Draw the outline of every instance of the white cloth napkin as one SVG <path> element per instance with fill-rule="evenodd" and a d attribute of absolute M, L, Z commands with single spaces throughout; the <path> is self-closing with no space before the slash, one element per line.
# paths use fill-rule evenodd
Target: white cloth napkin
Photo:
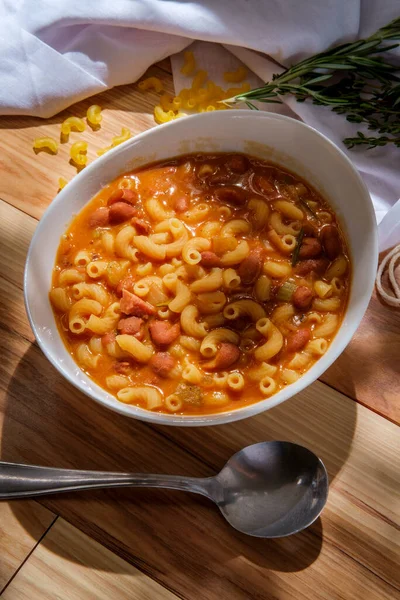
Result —
<path fill-rule="evenodd" d="M 201 0 L 190 2 L 178 0 L 56 0 L 0 0 L 0 114 L 21 114 L 49 117 L 75 102 L 111 87 L 132 82 L 140 77 L 152 63 L 179 52 L 195 40 L 194 49 L 198 62 L 205 66 L 215 80 L 235 64 L 245 63 L 253 72 L 250 82 L 255 85 L 261 80 L 266 81 L 281 68 L 334 45 L 366 36 L 399 15 L 398 0 L 281 0 Z M 296 116 L 320 131 L 345 150 L 359 170 L 370 190 L 379 223 L 400 196 L 400 149 L 387 146 L 367 151 L 359 148 L 347 152 L 341 142 L 342 138 L 354 134 L 358 128 L 326 108 L 299 103 L 285 96 L 285 106 L 267 105 L 266 109 Z M 181 56 L 173 57 L 175 85 L 178 89 L 186 84 L 179 71 Z M 390 243 L 400 242 L 400 226 L 388 236 L 381 232 L 381 240 L 390 238 Z"/>

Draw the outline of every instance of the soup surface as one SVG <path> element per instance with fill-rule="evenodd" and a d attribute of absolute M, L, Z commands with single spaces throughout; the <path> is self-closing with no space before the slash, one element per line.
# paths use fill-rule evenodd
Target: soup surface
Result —
<path fill-rule="evenodd" d="M 349 295 L 350 267 L 346 245 L 332 209 L 308 184 L 277 166 L 240 154 L 200 154 L 184 156 L 147 166 L 118 178 L 93 198 L 73 220 L 59 246 L 50 295 L 61 337 L 76 362 L 93 380 L 124 403 L 134 404 L 154 411 L 182 414 L 207 414 L 229 410 L 264 399 L 297 380 L 325 352 L 340 325 Z"/>

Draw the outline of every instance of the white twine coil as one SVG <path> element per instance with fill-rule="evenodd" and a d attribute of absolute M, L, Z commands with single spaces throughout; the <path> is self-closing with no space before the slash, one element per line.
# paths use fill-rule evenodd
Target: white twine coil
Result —
<path fill-rule="evenodd" d="M 378 292 L 384 301 L 389 305 L 395 307 L 400 307 L 400 284 L 396 281 L 395 272 L 396 263 L 400 260 L 400 244 L 392 249 L 382 261 L 377 272 L 376 283 Z M 383 289 L 382 282 L 383 271 L 388 263 L 388 272 L 389 280 L 393 290 L 394 295 L 391 295 Z"/>

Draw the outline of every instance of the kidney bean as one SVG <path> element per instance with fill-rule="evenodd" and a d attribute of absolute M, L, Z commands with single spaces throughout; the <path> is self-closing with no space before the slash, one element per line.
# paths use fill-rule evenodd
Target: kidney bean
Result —
<path fill-rule="evenodd" d="M 305 310 L 309 307 L 311 303 L 313 298 L 313 294 L 311 290 L 306 286 L 298 286 L 294 292 L 292 298 L 293 305 L 297 308 Z"/>
<path fill-rule="evenodd" d="M 149 362 L 149 366 L 152 368 L 155 373 L 161 377 L 168 377 L 170 371 L 175 367 L 176 361 L 168 352 L 158 352 L 152 356 Z"/>
<path fill-rule="evenodd" d="M 131 221 L 133 226 L 135 227 L 139 234 L 145 234 L 147 235 L 150 231 L 151 227 L 149 223 L 142 219 L 136 218 L 138 217 L 133 217 Z"/>
<path fill-rule="evenodd" d="M 318 230 L 316 226 L 312 224 L 313 223 L 309 221 L 302 223 L 303 232 L 304 230 L 304 235 L 308 237 L 318 237 Z"/>
<path fill-rule="evenodd" d="M 238 273 L 241 279 L 241 283 L 245 285 L 249 285 L 253 283 L 258 277 L 261 271 L 263 262 L 261 252 L 260 250 L 253 250 L 241 263 L 238 269 Z"/>
<path fill-rule="evenodd" d="M 222 185 L 226 184 L 230 181 L 232 181 L 232 174 L 227 172 L 221 172 L 210 175 L 207 181 L 209 185 Z"/>
<path fill-rule="evenodd" d="M 109 209 L 106 207 L 100 207 L 93 212 L 89 218 L 89 227 L 93 228 L 106 226 L 109 222 Z"/>
<path fill-rule="evenodd" d="M 341 252 L 342 249 L 338 230 L 336 226 L 332 225 L 325 225 L 321 230 L 320 236 L 321 238 L 322 244 L 326 254 L 330 260 L 334 260 Z"/>
<path fill-rule="evenodd" d="M 127 291 L 133 292 L 133 288 L 135 283 L 135 279 L 131 276 L 128 276 L 122 280 L 118 283 L 115 291 L 118 296 L 121 297 L 124 289 L 129 290 Z"/>
<path fill-rule="evenodd" d="M 311 334 L 310 330 L 306 328 L 302 328 L 288 335 L 286 344 L 286 348 L 288 352 L 297 352 L 301 350 L 308 342 L 310 340 Z"/>
<path fill-rule="evenodd" d="M 255 181 L 254 182 L 256 186 L 260 189 L 263 194 L 272 195 L 276 193 L 276 189 L 272 182 L 266 177 L 262 175 L 259 175 L 255 177 Z"/>
<path fill-rule="evenodd" d="M 202 365 L 203 369 L 208 370 L 222 370 L 228 368 L 232 365 L 239 359 L 240 355 L 240 351 L 238 347 L 233 344 L 229 343 L 222 343 L 215 357 L 211 360 L 207 362 Z"/>
<path fill-rule="evenodd" d="M 214 252 L 210 251 L 204 251 L 202 252 L 201 253 L 201 259 L 200 264 L 205 267 L 207 268 L 222 267 L 222 263 L 220 258 Z"/>
<path fill-rule="evenodd" d="M 302 242 L 299 252 L 299 259 L 307 259 L 317 257 L 321 252 L 322 248 L 321 244 L 318 239 L 310 237 L 305 237 Z"/>
<path fill-rule="evenodd" d="M 126 334 L 133 335 L 139 339 L 139 335 L 137 334 L 141 334 L 141 327 L 144 322 L 141 318 L 135 316 L 131 316 L 133 317 L 124 318 L 119 321 L 117 328 L 122 334 Z M 142 335 L 140 337 L 143 337 L 143 333 Z"/>
<path fill-rule="evenodd" d="M 249 162 L 247 158 L 241 155 L 236 155 L 228 158 L 225 164 L 227 168 L 231 171 L 235 173 L 242 174 L 248 170 L 249 166 Z"/>
<path fill-rule="evenodd" d="M 137 193 L 129 189 L 117 189 L 112 193 L 108 199 L 107 203 L 109 207 L 110 206 L 118 202 L 123 202 L 131 204 L 135 204 L 138 198 Z"/>
<path fill-rule="evenodd" d="M 321 275 L 326 269 L 330 261 L 325 257 L 317 259 L 312 259 L 300 261 L 295 268 L 295 274 L 303 276 L 307 275 L 313 271 Z"/>
<path fill-rule="evenodd" d="M 103 345 L 107 345 L 114 342 L 116 338 L 116 336 L 114 332 L 110 332 L 102 336 L 101 340 Z"/>
<path fill-rule="evenodd" d="M 150 335 L 153 341 L 157 345 L 162 346 L 169 345 L 179 337 L 180 333 L 180 325 L 181 324 L 177 323 L 173 325 L 165 321 L 156 320 L 149 324 L 149 329 Z"/>
<path fill-rule="evenodd" d="M 116 202 L 110 206 L 109 211 L 109 220 L 110 224 L 116 224 L 121 223 L 133 217 L 137 214 L 137 210 L 131 205 L 124 202 Z"/>
<path fill-rule="evenodd" d="M 175 205 L 175 211 L 179 213 L 187 211 L 189 209 L 190 203 L 188 198 L 184 196 L 181 197 L 176 200 Z"/>
<path fill-rule="evenodd" d="M 237 186 L 231 185 L 226 185 L 215 190 L 214 192 L 216 200 L 224 204 L 230 204 L 234 206 L 244 206 L 246 199 L 246 195 L 245 191 L 241 188 Z"/>
<path fill-rule="evenodd" d="M 117 361 L 114 365 L 114 369 L 117 373 L 122 374 L 129 374 L 129 373 L 132 369 L 132 365 L 130 362 L 126 361 Z"/>

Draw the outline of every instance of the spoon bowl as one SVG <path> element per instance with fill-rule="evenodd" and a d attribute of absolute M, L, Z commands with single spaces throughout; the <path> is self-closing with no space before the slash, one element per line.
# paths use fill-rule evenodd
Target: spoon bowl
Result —
<path fill-rule="evenodd" d="M 101 472 L 51 468 L 4 462 L 0 462 L 0 499 L 9 499 L 42 495 L 61 492 L 124 486 L 166 488 L 187 491 L 203 495 L 215 502 L 226 520 L 237 530 L 248 535 L 267 538 L 283 537 L 301 531 L 316 520 L 326 503 L 329 484 L 326 470 L 322 462 L 315 454 L 303 447 L 293 443 L 276 441 L 258 443 L 244 448 L 231 457 L 217 476 L 205 478 L 198 478 L 164 475 Z"/>
<path fill-rule="evenodd" d="M 313 523 L 319 516 L 326 502 L 329 488 L 327 472 L 323 463 L 317 456 L 304 447 L 287 442 L 263 442 L 244 448 L 231 457 L 216 478 L 221 495 L 217 503 L 224 517 L 235 529 L 252 536 L 273 538 L 286 536 L 299 532 Z"/>

